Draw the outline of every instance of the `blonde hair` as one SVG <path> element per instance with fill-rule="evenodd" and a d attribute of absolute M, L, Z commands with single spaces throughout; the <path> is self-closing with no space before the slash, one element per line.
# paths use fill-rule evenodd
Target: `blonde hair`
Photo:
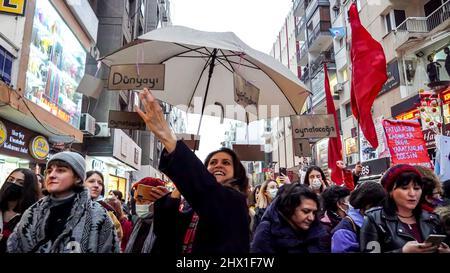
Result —
<path fill-rule="evenodd" d="M 267 193 L 267 188 L 269 183 L 272 182 L 277 182 L 274 180 L 266 180 L 261 186 L 259 191 L 258 193 L 258 197 L 256 202 L 255 207 L 262 208 L 267 208 L 272 201 L 272 198 Z"/>

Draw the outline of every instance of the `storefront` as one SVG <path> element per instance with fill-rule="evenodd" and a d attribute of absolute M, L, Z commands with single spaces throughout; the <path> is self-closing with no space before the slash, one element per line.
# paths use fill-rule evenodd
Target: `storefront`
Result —
<path fill-rule="evenodd" d="M 79 128 L 79 124 L 81 112 L 82 94 L 76 92 L 78 86 L 84 74 L 85 69 L 86 53 L 85 49 L 50 1 L 36 1 L 36 6 L 34 16 L 31 39 L 28 67 L 26 75 L 25 97 L 76 128 Z"/>
<path fill-rule="evenodd" d="M 0 118 L 0 186 L 1 186 L 11 171 L 17 168 L 28 168 L 41 173 L 45 165 L 50 148 L 47 138 L 8 120 Z"/>
<path fill-rule="evenodd" d="M 433 160 L 435 156 L 435 134 L 441 130 L 443 135 L 450 136 L 450 88 L 449 88 L 441 93 L 442 105 L 430 106 L 424 104 L 429 104 L 432 99 L 425 99 L 428 97 L 421 94 L 416 95 L 396 105 L 391 108 L 392 118 L 399 120 L 407 120 L 418 119 L 421 121 L 424 137 L 428 151 L 431 160 Z M 444 123 L 438 127 L 437 123 L 444 121 Z"/>
<path fill-rule="evenodd" d="M 88 151 L 88 155 L 86 156 L 87 170 L 98 170 L 103 174 L 105 181 L 105 194 L 107 195 L 110 190 L 119 190 L 124 194 L 124 198 L 128 199 L 131 185 L 135 180 L 133 173 L 141 169 L 141 156 L 142 150 L 131 138 L 120 129 L 113 129 L 111 137 L 104 143 L 100 144 L 93 139 L 86 141 L 85 149 Z"/>

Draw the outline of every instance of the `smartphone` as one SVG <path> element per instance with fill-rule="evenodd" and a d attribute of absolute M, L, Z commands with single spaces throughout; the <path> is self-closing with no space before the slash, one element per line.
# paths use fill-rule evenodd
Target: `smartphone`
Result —
<path fill-rule="evenodd" d="M 446 235 L 434 234 L 430 234 L 426 240 L 425 239 L 424 243 L 430 243 L 435 246 L 439 246 L 446 238 Z"/>
<path fill-rule="evenodd" d="M 143 185 L 144 184 L 139 184 L 137 187 L 137 198 L 140 198 L 146 200 L 152 200 L 154 199 L 150 193 L 152 192 L 153 186 Z"/>

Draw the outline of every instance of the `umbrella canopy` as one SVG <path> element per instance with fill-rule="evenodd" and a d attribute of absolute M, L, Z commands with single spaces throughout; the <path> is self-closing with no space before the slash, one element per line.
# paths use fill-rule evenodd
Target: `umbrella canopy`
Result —
<path fill-rule="evenodd" d="M 135 41 L 115 52 L 101 59 L 108 66 L 126 64 L 136 64 L 136 69 L 139 70 L 139 64 L 165 64 L 165 77 L 164 90 L 151 90 L 156 98 L 175 106 L 181 107 L 191 111 L 193 106 L 197 114 L 198 110 L 195 100 L 201 99 L 201 114 L 217 115 L 217 107 L 220 107 L 223 117 L 248 122 L 253 120 L 294 115 L 299 114 L 310 92 L 304 84 L 287 68 L 272 57 L 268 55 L 253 49 L 243 42 L 233 32 L 204 32 L 180 26 L 172 26 L 164 28 L 160 28 L 142 35 Z M 243 108 L 236 103 L 234 84 L 236 73 L 260 91 L 257 100 L 257 110 L 248 115 L 237 115 L 233 109 Z"/>

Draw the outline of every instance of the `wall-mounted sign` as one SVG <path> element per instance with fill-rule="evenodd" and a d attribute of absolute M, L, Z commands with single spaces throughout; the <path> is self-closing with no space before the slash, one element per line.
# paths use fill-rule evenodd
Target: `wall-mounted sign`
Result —
<path fill-rule="evenodd" d="M 0 146 L 2 146 L 6 140 L 7 138 L 7 131 L 6 127 L 3 122 L 0 121 Z"/>
<path fill-rule="evenodd" d="M 3 145 L 0 145 L 0 153 L 11 156 L 31 160 L 38 161 L 45 160 L 46 157 L 50 148 L 46 138 L 15 123 L 2 119 L 0 121 L 0 143 L 3 142 Z M 33 152 L 32 150 L 35 148 Z"/>
<path fill-rule="evenodd" d="M 418 109 L 414 109 L 405 113 L 403 113 L 395 117 L 396 120 L 410 120 L 419 118 L 420 114 Z"/>
<path fill-rule="evenodd" d="M 400 84 L 400 78 L 398 66 L 398 62 L 396 59 L 387 65 L 387 74 L 388 78 L 384 85 L 379 93 L 380 94 L 384 93 L 393 89 L 394 88 L 398 87 Z"/>
<path fill-rule="evenodd" d="M 113 90 L 137 90 L 142 89 L 146 87 L 153 90 L 164 90 L 165 70 L 165 64 L 131 64 L 129 65 L 117 65 L 111 66 L 110 71 L 108 83 L 108 89 Z"/>
<path fill-rule="evenodd" d="M 446 103 L 450 102 L 450 88 L 448 89 L 447 90 L 442 92 L 442 96 L 441 94 L 443 104 L 448 104 Z"/>
<path fill-rule="evenodd" d="M 0 12 L 13 14 L 15 15 L 19 15 L 23 16 L 25 12 L 26 2 L 26 0 L 0 0 Z"/>
<path fill-rule="evenodd" d="M 34 158 L 42 160 L 45 160 L 49 153 L 50 149 L 49 143 L 48 142 L 46 138 L 42 136 L 35 136 L 30 143 L 30 153 Z"/>
<path fill-rule="evenodd" d="M 144 121 L 139 115 L 137 112 L 118 111 L 110 110 L 109 113 L 108 127 L 111 128 L 127 129 L 136 130 L 141 130 L 145 131 L 146 129 L 146 125 Z"/>
<path fill-rule="evenodd" d="M 107 171 L 107 167 L 105 163 L 104 162 L 100 160 L 94 160 L 96 159 L 92 160 L 92 169 L 95 170 L 99 171 L 103 173 Z"/>
<path fill-rule="evenodd" d="M 250 105 L 257 107 L 258 105 L 260 89 L 255 86 L 251 83 L 236 73 L 233 74 L 234 80 L 234 99 L 236 103 L 244 107 L 244 108 Z"/>
<path fill-rule="evenodd" d="M 291 121 L 294 139 L 303 138 L 315 138 L 336 137 L 337 133 L 335 128 L 334 119 L 333 115 L 298 115 L 296 116 L 291 116 Z"/>
<path fill-rule="evenodd" d="M 312 156 L 312 152 L 310 144 L 308 140 L 306 139 L 294 139 L 294 143 L 295 155 L 299 157 L 308 157 Z"/>

